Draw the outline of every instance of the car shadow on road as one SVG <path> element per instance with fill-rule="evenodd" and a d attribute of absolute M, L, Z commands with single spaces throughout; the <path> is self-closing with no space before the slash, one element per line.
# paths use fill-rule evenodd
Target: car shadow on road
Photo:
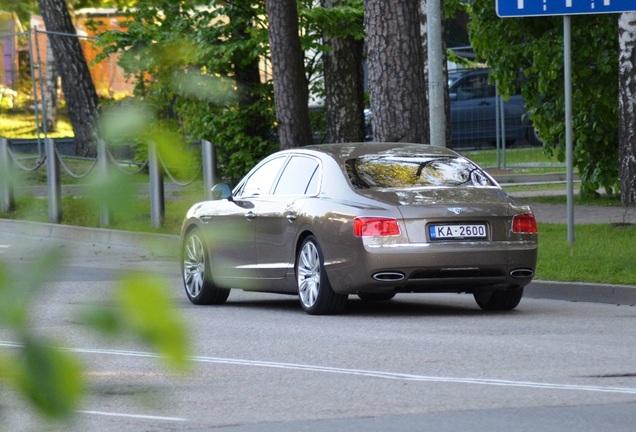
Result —
<path fill-rule="evenodd" d="M 363 301 L 354 296 L 350 296 L 345 309 L 343 313 L 335 316 L 346 317 L 381 317 L 404 318 L 434 316 L 446 316 L 455 317 L 459 316 L 474 317 L 510 316 L 522 314 L 523 310 L 488 312 L 480 309 L 469 295 L 447 295 L 442 298 L 435 295 L 425 296 L 416 296 L 407 294 L 388 301 Z M 210 306 L 216 308 L 226 308 L 234 310 L 243 309 L 250 309 L 265 312 L 281 312 L 299 314 L 305 314 L 300 305 L 297 297 L 291 296 L 270 295 L 258 293 L 243 293 L 236 295 L 232 293 L 227 302 L 221 306 Z"/>
<path fill-rule="evenodd" d="M 439 316 L 477 316 L 482 315 L 485 313 L 469 301 L 473 298 L 467 298 L 460 301 L 453 299 L 453 301 L 446 303 L 438 299 L 422 297 L 414 298 L 408 298 L 407 296 L 403 298 L 397 298 L 390 301 L 371 302 L 356 299 L 352 299 L 348 302 L 345 314 L 353 316 L 396 317 Z"/>

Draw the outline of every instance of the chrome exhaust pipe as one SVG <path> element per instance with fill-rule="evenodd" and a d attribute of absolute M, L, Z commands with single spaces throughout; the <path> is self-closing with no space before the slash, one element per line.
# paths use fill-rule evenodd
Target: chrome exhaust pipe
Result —
<path fill-rule="evenodd" d="M 528 278 L 533 276 L 535 272 L 531 269 L 523 268 L 519 268 L 521 269 L 514 269 L 510 271 L 510 276 L 516 278 Z"/>
<path fill-rule="evenodd" d="M 372 278 L 377 281 L 386 282 L 393 282 L 400 281 L 405 279 L 405 275 L 403 273 L 399 272 L 378 272 L 373 275 Z"/>

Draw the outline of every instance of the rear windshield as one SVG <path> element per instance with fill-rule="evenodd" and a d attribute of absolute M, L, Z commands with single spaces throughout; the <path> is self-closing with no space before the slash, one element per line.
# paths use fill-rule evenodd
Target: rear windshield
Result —
<path fill-rule="evenodd" d="M 490 176 L 469 160 L 462 157 L 442 156 L 424 156 L 374 155 L 354 159 L 350 159 L 345 162 L 347 174 L 353 186 L 358 189 L 383 188 L 445 187 L 465 187 L 476 186 L 487 187 L 496 185 Z"/>

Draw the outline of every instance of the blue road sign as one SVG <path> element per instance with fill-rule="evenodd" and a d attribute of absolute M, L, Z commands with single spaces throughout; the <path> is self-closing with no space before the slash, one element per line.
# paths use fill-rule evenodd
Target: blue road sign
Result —
<path fill-rule="evenodd" d="M 561 15 L 593 14 L 610 13 L 619 13 L 636 11 L 636 0 L 496 0 L 497 16 L 504 17 L 546 16 Z"/>

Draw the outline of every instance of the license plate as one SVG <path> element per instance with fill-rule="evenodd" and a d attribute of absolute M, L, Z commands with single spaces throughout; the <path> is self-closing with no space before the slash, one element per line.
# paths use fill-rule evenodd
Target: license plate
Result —
<path fill-rule="evenodd" d="M 465 239 L 486 238 L 487 234 L 486 227 L 484 224 L 468 224 L 464 225 L 429 225 L 429 235 L 432 240 L 449 239 Z"/>

